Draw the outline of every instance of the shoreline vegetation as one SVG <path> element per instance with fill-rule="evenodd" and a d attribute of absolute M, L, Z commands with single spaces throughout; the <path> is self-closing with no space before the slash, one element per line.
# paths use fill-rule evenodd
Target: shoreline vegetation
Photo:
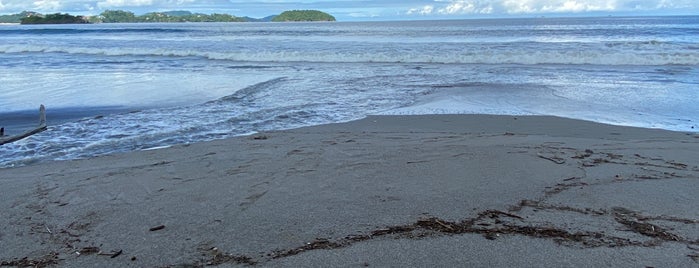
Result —
<path fill-rule="evenodd" d="M 92 16 L 87 16 L 73 15 L 65 13 L 45 14 L 29 11 L 25 11 L 17 14 L 5 15 L 0 15 L 0 23 L 41 24 L 82 24 L 105 23 L 164 23 L 187 22 L 285 22 L 336 21 L 335 17 L 327 13 L 316 10 L 295 10 L 285 11 L 278 15 L 273 15 L 262 18 L 240 17 L 229 14 L 223 14 L 215 13 L 211 14 L 195 13 L 188 11 L 151 12 L 137 16 L 133 12 L 121 10 L 106 10 L 98 15 Z"/>

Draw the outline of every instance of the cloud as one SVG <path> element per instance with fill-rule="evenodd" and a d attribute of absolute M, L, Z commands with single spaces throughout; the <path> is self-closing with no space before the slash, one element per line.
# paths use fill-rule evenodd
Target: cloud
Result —
<path fill-rule="evenodd" d="M 35 10 L 45 12 L 55 12 L 60 11 L 63 7 L 61 0 L 37 0 L 33 1 L 21 0 L 0 0 L 0 11 L 9 10 L 7 11 L 20 10 Z"/>
<path fill-rule="evenodd" d="M 33 9 L 42 11 L 46 12 L 47 11 L 59 11 L 63 7 L 62 6 L 59 0 L 38 0 L 33 2 Z"/>
<path fill-rule="evenodd" d="M 414 14 L 427 15 L 432 14 L 434 10 L 434 6 L 432 5 L 426 5 L 421 8 L 412 8 L 408 10 L 407 14 L 410 15 Z"/>
<path fill-rule="evenodd" d="M 17 8 L 13 5 L 13 1 L 11 0 L 0 0 L 0 11 L 9 10 L 13 10 L 11 9 Z"/>
<path fill-rule="evenodd" d="M 654 5 L 643 5 L 644 8 L 649 9 L 698 9 L 699 5 L 696 0 L 660 0 Z M 636 3 L 640 1 L 631 1 L 629 2 Z"/>
<path fill-rule="evenodd" d="M 123 7 L 128 6 L 132 7 L 145 6 L 152 5 L 154 1 L 150 0 L 107 0 L 103 1 L 98 1 L 96 5 L 100 8 L 104 8 Z"/>
<path fill-rule="evenodd" d="M 196 0 L 102 0 L 97 2 L 97 6 L 100 8 L 108 8 L 131 7 L 140 7 L 151 6 L 155 8 L 165 8 L 172 7 L 185 6 L 188 4 L 196 2 Z"/>
<path fill-rule="evenodd" d="M 666 9 L 698 9 L 699 5 L 693 0 L 494 0 L 433 0 L 432 4 L 408 9 L 404 14 L 411 15 L 452 15 L 475 14 L 521 14 L 544 13 L 571 13 L 594 12 L 613 12 L 620 11 L 624 12 L 643 11 L 661 10 Z"/>
<path fill-rule="evenodd" d="M 493 12 L 493 7 L 490 1 L 484 2 L 480 1 L 462 0 L 456 0 L 452 2 L 445 7 L 438 10 L 439 14 L 488 14 Z"/>
<path fill-rule="evenodd" d="M 415 14 L 424 15 L 439 15 L 468 14 L 489 14 L 494 12 L 493 1 L 481 0 L 435 0 L 436 5 L 428 5 L 418 8 L 412 8 L 407 11 L 406 14 L 411 15 Z"/>
<path fill-rule="evenodd" d="M 38 1 L 34 1 L 34 6 L 41 9 L 59 9 L 61 6 L 60 2 L 57 0 L 36 0 Z"/>
<path fill-rule="evenodd" d="M 561 13 L 572 12 L 570 13 L 597 11 L 613 11 L 617 9 L 617 1 L 611 0 L 548 0 L 544 1 L 540 0 L 504 0 L 502 5 L 506 13 L 514 14 L 527 13 Z"/>

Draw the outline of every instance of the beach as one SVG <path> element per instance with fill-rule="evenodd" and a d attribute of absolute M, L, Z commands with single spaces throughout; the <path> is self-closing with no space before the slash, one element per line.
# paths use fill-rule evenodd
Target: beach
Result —
<path fill-rule="evenodd" d="M 246 136 L 67 161 L 51 161 L 21 167 L 0 169 L 0 227 L 0 265 L 5 266 L 117 267 L 196 267 L 210 265 L 280 267 L 400 267 L 484 267 L 582 267 L 601 266 L 624 267 L 699 267 L 699 133 L 615 126 L 549 116 L 447 115 L 413 115 L 409 116 L 372 116 L 352 122 L 264 132 Z"/>

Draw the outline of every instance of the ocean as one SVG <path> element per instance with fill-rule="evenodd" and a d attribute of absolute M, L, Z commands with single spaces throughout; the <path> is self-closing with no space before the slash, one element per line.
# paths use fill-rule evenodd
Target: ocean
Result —
<path fill-rule="evenodd" d="M 21 166 L 45 161 L 74 159 L 245 135 L 263 131 L 286 129 L 359 119 L 372 114 L 472 114 L 551 115 L 621 125 L 694 132 L 699 129 L 699 16 L 671 17 L 530 18 L 427 21 L 302 23 L 208 23 L 54 25 L 0 25 L 0 126 L 4 126 L 7 134 L 17 134 L 38 124 L 38 106 L 43 103 L 47 107 L 48 131 L 17 142 L 0 146 L 0 167 Z"/>

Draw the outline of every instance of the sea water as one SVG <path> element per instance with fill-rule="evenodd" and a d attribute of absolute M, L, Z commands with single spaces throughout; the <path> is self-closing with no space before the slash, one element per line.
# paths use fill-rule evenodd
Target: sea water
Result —
<path fill-rule="evenodd" d="M 6 128 L 6 134 L 15 134 L 31 128 L 38 122 L 38 105 L 47 106 L 48 131 L 14 143 L 0 146 L 0 167 L 18 166 L 43 161 L 73 159 L 244 135 L 261 131 L 276 130 L 359 119 L 372 114 L 469 114 L 552 115 L 622 125 L 695 132 L 699 126 L 699 16 L 673 17 L 540 18 L 432 21 L 301 23 L 199 23 L 153 24 L 31 25 L 0 25 L 0 124 Z"/>

